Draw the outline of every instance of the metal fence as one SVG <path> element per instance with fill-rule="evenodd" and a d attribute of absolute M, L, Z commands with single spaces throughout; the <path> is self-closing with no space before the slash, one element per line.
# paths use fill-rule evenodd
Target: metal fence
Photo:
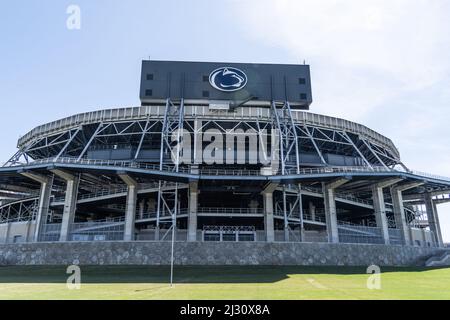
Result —
<path fill-rule="evenodd" d="M 362 226 L 350 225 L 338 225 L 339 235 L 339 242 L 344 243 L 362 243 L 381 244 L 385 244 L 382 236 L 382 232 L 381 228 L 377 227 Z"/>
<path fill-rule="evenodd" d="M 395 245 L 403 245 L 404 243 L 403 239 L 402 238 L 402 234 L 400 229 L 392 228 L 388 228 L 388 229 L 390 244 Z"/>
<path fill-rule="evenodd" d="M 74 223 L 70 226 L 70 232 L 69 241 L 120 241 L 124 239 L 124 221 L 122 216 L 121 218 L 102 220 L 102 221 Z"/>
<path fill-rule="evenodd" d="M 55 223 L 51 224 L 46 224 L 42 225 L 38 239 L 39 242 L 54 242 L 59 241 L 60 237 L 61 225 L 61 223 Z"/>

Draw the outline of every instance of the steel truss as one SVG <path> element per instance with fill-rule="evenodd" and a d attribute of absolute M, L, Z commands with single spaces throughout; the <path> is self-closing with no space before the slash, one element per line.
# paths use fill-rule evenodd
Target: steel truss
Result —
<path fill-rule="evenodd" d="M 271 113 L 273 126 L 278 130 L 280 137 L 280 150 L 281 170 L 281 174 L 283 175 L 291 173 L 292 168 L 297 174 L 300 173 L 300 165 L 298 139 L 296 128 L 293 118 L 289 102 L 284 102 L 281 108 L 277 108 L 276 102 L 272 100 L 271 109 Z"/>
<path fill-rule="evenodd" d="M 295 186 L 291 185 L 283 187 L 281 194 L 281 201 L 277 201 L 275 207 L 275 211 L 277 216 L 282 215 L 279 213 L 282 213 L 284 225 L 285 239 L 286 241 L 289 240 L 291 234 L 293 236 L 295 241 L 302 241 L 304 237 L 303 209 L 302 202 L 302 189 L 300 184 Z M 300 230 L 299 234 L 295 234 L 294 230 Z"/>
<path fill-rule="evenodd" d="M 29 199 L 23 199 L 18 201 L 12 202 L 0 207 L 0 224 L 2 223 L 15 222 L 30 221 L 34 220 L 37 213 L 38 207 L 39 198 L 31 198 Z"/>
<path fill-rule="evenodd" d="M 272 102 L 270 121 L 262 120 L 257 117 L 253 120 L 228 117 L 213 119 L 209 116 L 203 120 L 201 115 L 194 119 L 184 120 L 184 103 L 174 104 L 169 98 L 166 103 L 168 112 L 159 118 L 148 116 L 142 119 L 130 120 L 122 119 L 117 121 L 95 123 L 83 125 L 49 136 L 36 139 L 12 156 L 4 166 L 8 166 L 29 163 L 31 159 L 38 159 L 51 158 L 56 161 L 61 157 L 75 158 L 80 160 L 86 157 L 87 150 L 96 149 L 132 148 L 133 152 L 129 161 L 138 161 L 142 149 L 150 149 L 155 150 L 162 146 L 164 151 L 162 159 L 164 163 L 170 162 L 171 157 L 178 157 L 170 139 L 172 134 L 177 130 L 186 127 L 195 140 L 200 132 L 206 128 L 214 127 L 225 134 L 229 134 L 237 128 L 255 130 L 260 140 L 265 137 L 263 131 L 269 128 L 274 129 L 279 133 L 279 150 L 282 174 L 299 172 L 302 157 L 304 153 L 317 154 L 319 163 L 327 167 L 327 153 L 336 153 L 356 157 L 362 160 L 361 164 L 367 167 L 376 166 L 391 168 L 398 164 L 404 167 L 399 158 L 385 148 L 378 145 L 373 141 L 365 137 L 341 130 L 294 121 L 293 112 L 287 102 L 283 104 Z M 199 158 L 194 147 L 194 158 L 197 163 Z M 261 152 L 267 156 L 268 149 Z M 261 143 L 262 148 L 266 145 Z"/>
<path fill-rule="evenodd" d="M 198 154 L 203 150 L 199 150 L 202 143 L 202 137 L 205 132 L 210 129 L 215 130 L 215 133 L 221 134 L 225 137 L 233 136 L 233 145 L 234 143 L 234 137 L 244 136 L 244 138 L 254 136 L 258 142 L 258 155 L 264 159 L 264 163 L 269 163 L 275 158 L 273 153 L 279 150 L 269 150 L 270 147 L 276 147 L 277 143 L 272 143 L 271 139 L 272 127 L 270 122 L 260 122 L 258 118 L 254 121 L 250 121 L 226 119 L 215 120 L 211 119 L 198 119 L 194 121 L 186 121 L 184 123 L 186 130 L 193 133 L 192 153 L 191 160 L 193 164 L 200 164 L 204 161 L 202 154 Z M 246 141 L 239 140 L 244 143 Z M 227 143 L 227 141 L 223 141 L 223 143 Z"/>
<path fill-rule="evenodd" d="M 182 145 L 184 122 L 184 99 L 182 99 L 178 105 L 173 103 L 170 99 L 167 99 L 166 106 L 161 133 L 160 160 L 160 170 L 163 170 L 164 164 L 167 164 L 167 158 L 174 162 L 173 172 L 179 172 L 180 158 L 180 153 L 182 149 Z M 156 226 L 157 238 L 159 238 L 160 223 L 166 219 L 166 217 L 171 219 L 172 222 L 170 227 L 163 237 L 163 241 L 168 233 L 172 230 L 172 239 L 174 239 L 176 232 L 176 220 L 180 205 L 178 200 L 179 184 L 175 182 L 175 187 L 167 191 L 164 187 L 165 182 L 161 180 L 159 182 L 159 189 L 157 203 L 157 215 Z M 176 136 L 175 146 L 172 139 L 175 134 Z M 170 154 L 170 158 L 166 156 Z"/>

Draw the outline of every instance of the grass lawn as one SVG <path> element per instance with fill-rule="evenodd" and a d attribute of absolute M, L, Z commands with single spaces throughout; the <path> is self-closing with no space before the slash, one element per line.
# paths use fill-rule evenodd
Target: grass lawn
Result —
<path fill-rule="evenodd" d="M 433 269 L 419 268 L 382 268 L 381 290 L 370 290 L 365 286 L 368 278 L 365 267 L 251 267 L 175 267 L 175 285 L 171 288 L 168 283 L 169 267 L 131 266 L 81 266 L 81 290 L 69 290 L 66 285 L 67 276 L 65 267 L 22 266 L 20 267 L 0 267 L 0 299 L 175 299 L 450 299 L 450 268 Z"/>

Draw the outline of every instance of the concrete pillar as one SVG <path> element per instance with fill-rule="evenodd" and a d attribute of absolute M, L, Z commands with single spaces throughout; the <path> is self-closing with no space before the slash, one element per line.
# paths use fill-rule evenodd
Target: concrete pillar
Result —
<path fill-rule="evenodd" d="M 407 224 L 404 210 L 403 201 L 402 191 L 397 188 L 392 188 L 391 193 L 393 205 L 394 216 L 395 218 L 396 228 L 400 230 L 401 236 L 403 240 L 405 245 L 411 245 L 411 240 L 409 228 Z"/>
<path fill-rule="evenodd" d="M 133 178 L 126 174 L 119 173 L 119 177 L 127 184 L 127 194 L 126 203 L 125 218 L 124 241 L 133 241 L 135 236 L 135 220 L 137 201 L 137 196 L 138 184 Z"/>
<path fill-rule="evenodd" d="M 331 243 L 339 243 L 338 225 L 337 218 L 337 212 L 335 198 L 335 189 L 349 181 L 349 179 L 338 179 L 329 183 L 322 183 L 322 186 L 324 198 L 324 204 L 326 220 L 326 225 L 328 237 L 328 241 Z"/>
<path fill-rule="evenodd" d="M 129 185 L 127 191 L 126 205 L 125 220 L 124 241 L 134 241 L 135 225 L 136 204 L 137 202 L 137 186 Z"/>
<path fill-rule="evenodd" d="M 335 202 L 335 190 L 332 188 L 328 188 L 324 185 L 323 191 L 324 197 L 324 204 L 326 219 L 326 225 L 328 237 L 328 241 L 331 243 L 338 243 L 339 241 L 338 229 L 337 216 L 337 212 Z"/>
<path fill-rule="evenodd" d="M 404 208 L 403 203 L 403 197 L 402 192 L 419 186 L 424 184 L 424 182 L 413 182 L 409 183 L 405 183 L 396 185 L 391 188 L 391 195 L 393 204 L 393 208 L 396 225 L 396 228 L 400 230 L 401 234 L 403 240 L 405 245 L 412 245 L 412 241 L 411 230 L 406 220 Z"/>
<path fill-rule="evenodd" d="M 372 193 L 374 210 L 377 226 L 377 227 L 381 228 L 382 237 L 385 244 L 388 245 L 390 244 L 388 224 L 386 214 L 385 203 L 384 199 L 383 188 L 376 185 L 372 187 Z"/>
<path fill-rule="evenodd" d="M 12 223 L 10 222 L 8 222 L 6 227 L 5 238 L 5 244 L 9 243 L 10 232 L 11 226 Z"/>
<path fill-rule="evenodd" d="M 32 221 L 28 221 L 26 225 L 26 237 L 25 242 L 30 242 L 30 231 L 32 223 Z"/>
<path fill-rule="evenodd" d="M 77 197 L 78 194 L 79 178 L 68 172 L 58 169 L 54 169 L 50 171 L 54 172 L 53 173 L 66 181 L 65 203 L 64 205 L 62 222 L 61 226 L 60 235 L 59 241 L 69 241 L 70 227 L 73 222 L 75 218 Z"/>
<path fill-rule="evenodd" d="M 74 222 L 75 218 L 77 197 L 78 193 L 79 179 L 75 177 L 75 179 L 67 181 L 65 200 L 61 230 L 60 237 L 60 241 L 69 241 L 70 227 L 73 222 Z"/>
<path fill-rule="evenodd" d="M 425 228 L 421 228 L 422 242 L 423 240 L 422 246 L 426 247 L 427 245 L 427 241 Z"/>
<path fill-rule="evenodd" d="M 311 200 L 309 203 L 309 213 L 311 217 L 311 220 L 314 221 L 315 221 L 316 212 L 316 208 L 313 202 Z"/>
<path fill-rule="evenodd" d="M 258 208 L 259 204 L 258 201 L 254 200 L 251 200 L 249 203 L 249 208 L 250 208 L 252 213 L 257 213 Z"/>
<path fill-rule="evenodd" d="M 443 244 L 437 212 L 435 204 L 433 203 L 432 196 L 430 193 L 426 193 L 424 196 L 425 205 L 427 214 L 428 222 L 430 230 L 433 234 L 432 238 L 436 246 L 443 247 Z"/>
<path fill-rule="evenodd" d="M 268 242 L 274 242 L 275 240 L 274 225 L 274 219 L 273 198 L 273 192 L 263 192 L 264 212 L 264 221 L 266 240 Z"/>
<path fill-rule="evenodd" d="M 443 247 L 444 245 L 442 234 L 442 231 L 440 225 L 439 216 L 437 208 L 437 206 L 436 202 L 433 201 L 433 210 L 435 214 L 435 219 L 437 226 L 438 233 L 440 246 Z"/>
<path fill-rule="evenodd" d="M 31 179 L 41 184 L 39 199 L 38 208 L 36 216 L 36 223 L 34 235 L 33 240 L 34 242 L 38 242 L 42 230 L 42 226 L 46 223 L 47 215 L 48 215 L 50 199 L 52 186 L 52 181 L 49 177 L 34 173 L 30 172 L 21 172 L 22 175 Z"/>
<path fill-rule="evenodd" d="M 141 200 L 139 203 L 139 218 L 142 219 L 143 219 L 145 204 L 145 200 Z"/>
<path fill-rule="evenodd" d="M 198 196 L 199 192 L 198 187 L 198 182 L 191 182 L 189 185 L 189 202 L 188 225 L 188 241 L 191 242 L 197 241 L 197 218 L 198 200 Z"/>

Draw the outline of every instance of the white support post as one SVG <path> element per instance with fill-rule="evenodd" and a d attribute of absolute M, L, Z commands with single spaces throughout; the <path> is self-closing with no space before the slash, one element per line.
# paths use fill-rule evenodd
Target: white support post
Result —
<path fill-rule="evenodd" d="M 119 177 L 127 184 L 127 194 L 126 203 L 125 220 L 124 241 L 134 241 L 135 225 L 135 220 L 137 200 L 137 192 L 139 184 L 131 177 L 127 174 L 119 173 Z"/>
<path fill-rule="evenodd" d="M 322 186 L 324 198 L 324 203 L 326 219 L 326 225 L 328 237 L 328 241 L 331 243 L 339 243 L 338 225 L 336 204 L 335 197 L 335 189 L 349 181 L 349 179 L 338 179 L 328 183 L 322 183 Z"/>
<path fill-rule="evenodd" d="M 315 221 L 316 209 L 316 208 L 313 202 L 311 200 L 309 203 L 309 213 L 311 217 L 311 220 L 314 221 Z"/>
<path fill-rule="evenodd" d="M 22 175 L 31 179 L 41 184 L 37 215 L 36 216 L 36 222 L 34 236 L 34 242 L 38 242 L 40 234 L 42 230 L 42 226 L 46 223 L 47 215 L 48 215 L 50 199 L 52 186 L 52 179 L 48 177 L 35 173 L 27 172 L 21 172 L 21 176 Z"/>
<path fill-rule="evenodd" d="M 372 186 L 372 194 L 374 210 L 375 217 L 376 219 L 377 227 L 381 228 L 382 232 L 382 237 L 385 244 L 388 245 L 390 244 L 389 232 L 389 228 L 387 220 L 386 211 L 386 207 L 384 198 L 383 189 L 401 181 L 403 179 L 394 178 L 396 179 L 388 179 L 377 183 Z"/>
<path fill-rule="evenodd" d="M 198 182 L 191 182 L 189 185 L 189 204 L 188 227 L 188 241 L 191 242 L 197 241 L 197 220 L 198 200 L 198 196 L 199 192 L 198 187 Z"/>
<path fill-rule="evenodd" d="M 405 212 L 403 202 L 403 196 L 402 192 L 407 190 L 424 184 L 424 182 L 420 182 L 416 183 L 413 183 L 396 185 L 391 188 L 391 195 L 393 204 L 393 208 L 396 226 L 396 228 L 400 230 L 402 237 L 402 241 L 403 239 L 405 245 L 412 245 L 411 241 L 411 237 L 410 228 L 406 220 Z"/>
<path fill-rule="evenodd" d="M 274 229 L 274 224 L 273 203 L 273 192 L 264 192 L 263 194 L 264 208 L 264 221 L 266 237 L 266 241 L 269 242 L 274 242 L 275 240 Z"/>
<path fill-rule="evenodd" d="M 274 211 L 273 196 L 273 192 L 277 189 L 279 182 L 272 182 L 267 185 L 261 193 L 263 197 L 264 217 L 264 223 L 266 242 L 275 242 L 274 221 Z"/>
<path fill-rule="evenodd" d="M 391 195 L 393 204 L 393 208 L 396 226 L 397 229 L 400 229 L 403 240 L 405 245 L 411 245 L 411 241 L 410 237 L 409 228 L 406 222 L 405 214 L 404 210 L 402 192 L 401 190 L 394 188 L 391 191 Z"/>
<path fill-rule="evenodd" d="M 439 247 L 443 247 L 443 243 L 440 228 L 436 207 L 434 203 L 433 204 L 432 195 L 429 193 L 425 193 L 424 198 L 425 204 L 429 227 L 431 232 L 432 232 L 433 236 L 432 238 L 435 244 Z"/>
<path fill-rule="evenodd" d="M 285 242 L 289 242 L 289 226 L 287 208 L 287 197 L 285 187 L 283 187 L 282 195 L 283 199 L 283 209 L 284 227 L 284 240 Z"/>
<path fill-rule="evenodd" d="M 304 240 L 304 236 L 305 232 L 304 232 L 303 205 L 302 188 L 300 182 L 298 185 L 298 207 L 299 211 L 300 229 L 300 242 L 303 242 Z"/>
<path fill-rule="evenodd" d="M 65 203 L 64 205 L 62 222 L 61 226 L 59 242 L 60 241 L 64 242 L 69 240 L 70 228 L 71 224 L 73 223 L 75 218 L 77 197 L 78 194 L 79 178 L 70 173 L 58 169 L 54 169 L 50 171 L 54 172 L 53 173 L 66 181 Z"/>
<path fill-rule="evenodd" d="M 435 222 L 436 222 L 439 240 L 439 245 L 442 247 L 444 247 L 444 244 L 442 235 L 442 231 L 440 225 L 439 216 L 437 208 L 437 205 L 435 201 L 433 201 L 433 210 L 435 214 Z"/>
<path fill-rule="evenodd" d="M 377 227 L 381 228 L 382 232 L 382 236 L 384 244 L 388 245 L 390 244 L 388 224 L 387 222 L 385 202 L 384 199 L 383 188 L 376 186 L 372 186 L 372 194 L 374 210 L 376 221 Z"/>

